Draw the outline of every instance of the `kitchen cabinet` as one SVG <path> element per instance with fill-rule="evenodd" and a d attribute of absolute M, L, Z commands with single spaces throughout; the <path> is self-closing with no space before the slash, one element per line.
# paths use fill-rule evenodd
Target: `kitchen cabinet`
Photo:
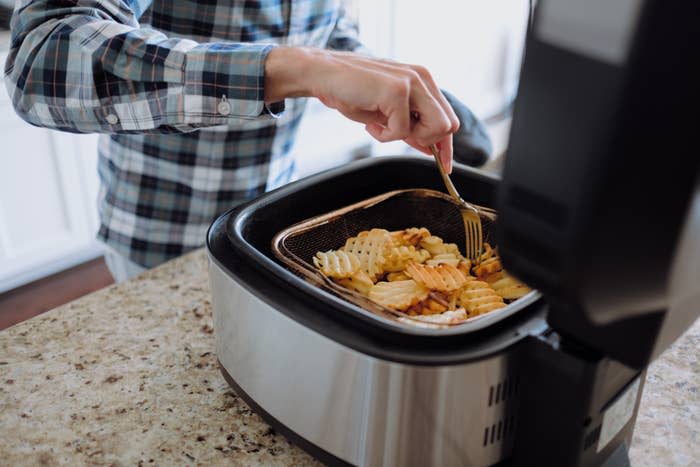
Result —
<path fill-rule="evenodd" d="M 95 236 L 97 225 L 96 203 L 98 188 L 98 178 L 96 170 L 97 146 L 95 135 L 75 135 L 33 127 L 16 116 L 4 86 L 0 90 L 0 210 L 0 293 L 98 256 L 101 250 Z M 6 56 L 0 45 L 0 63 L 4 64 Z M 6 43 L 6 37 L 0 36 L 0 44 Z"/>

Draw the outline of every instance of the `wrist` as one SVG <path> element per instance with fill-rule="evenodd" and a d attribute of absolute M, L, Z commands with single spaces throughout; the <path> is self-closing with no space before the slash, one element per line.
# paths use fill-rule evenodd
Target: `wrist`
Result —
<path fill-rule="evenodd" d="M 269 103 L 295 97 L 309 97 L 314 96 L 315 85 L 313 79 L 319 74 L 314 71 L 317 65 L 328 52 L 321 49 L 317 49 L 298 47 L 279 46 L 273 48 L 269 53 L 265 61 L 265 102 Z"/>

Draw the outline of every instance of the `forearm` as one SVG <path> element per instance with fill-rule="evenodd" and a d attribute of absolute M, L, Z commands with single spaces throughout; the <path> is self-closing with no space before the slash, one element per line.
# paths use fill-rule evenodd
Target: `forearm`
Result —
<path fill-rule="evenodd" d="M 171 39 L 153 29 L 141 29 L 130 4 L 140 11 L 148 2 L 80 0 L 76 2 L 36 1 L 23 3 L 16 14 L 13 26 L 13 46 L 6 65 L 6 84 L 16 110 L 26 120 L 35 125 L 75 132 L 160 132 L 189 131 L 201 127 L 225 124 L 237 118 L 257 118 L 264 110 L 263 72 L 265 59 L 271 45 L 226 43 L 202 44 L 182 39 Z M 221 107 L 225 95 L 228 105 Z"/>
<path fill-rule="evenodd" d="M 272 102 L 291 97 L 313 96 L 318 98 L 326 105 L 339 111 L 348 118 L 364 124 L 368 132 L 376 139 L 383 142 L 401 139 L 421 151 L 429 153 L 428 146 L 435 144 L 443 145 L 442 153 L 445 167 L 450 170 L 452 153 L 452 135 L 460 127 L 457 118 L 426 68 L 385 60 L 381 60 L 353 53 L 306 48 L 278 47 L 270 52 L 265 63 L 265 101 Z"/>
<path fill-rule="evenodd" d="M 270 51 L 265 62 L 265 101 L 269 103 L 280 101 L 287 98 L 302 97 L 318 97 L 313 92 L 314 82 L 312 74 L 321 73 L 320 66 L 323 60 L 327 60 L 328 53 L 321 49 L 298 47 L 291 47 L 279 46 Z"/>

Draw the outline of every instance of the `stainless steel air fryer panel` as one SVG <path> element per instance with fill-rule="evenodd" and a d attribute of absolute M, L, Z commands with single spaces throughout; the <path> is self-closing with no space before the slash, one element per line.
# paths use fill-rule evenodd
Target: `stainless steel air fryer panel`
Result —
<path fill-rule="evenodd" d="M 278 311 L 234 279 L 213 261 L 210 270 L 217 357 L 238 387 L 277 421 L 316 446 L 353 465 L 395 466 L 454 465 L 491 465 L 510 455 L 517 421 L 515 416 L 520 384 L 515 374 L 517 352 L 513 347 L 485 358 L 453 365 L 425 366 L 391 362 L 356 351 L 312 330 Z"/>
<path fill-rule="evenodd" d="M 361 309 L 371 311 L 371 315 L 395 326 L 411 328 L 411 324 L 397 319 L 411 320 L 408 316 L 377 304 L 362 295 L 338 285 L 321 274 L 311 263 L 316 252 L 340 248 L 348 238 L 364 230 L 383 228 L 390 230 L 399 230 L 411 227 L 424 227 L 448 242 L 457 244 L 464 252 L 465 240 L 464 224 L 458 207 L 450 197 L 438 191 L 423 189 L 408 189 L 392 191 L 295 224 L 282 231 L 273 239 L 272 249 L 278 259 L 306 280 L 352 303 Z M 463 331 L 481 329 L 509 316 L 518 311 L 522 304 L 518 301 L 498 310 L 469 319 L 462 323 L 450 325 L 432 325 L 416 320 L 417 325 L 434 329 L 444 329 L 458 326 Z M 493 243 L 496 214 L 491 208 L 481 207 L 485 240 Z M 531 292 L 529 297 L 523 297 L 526 304 L 537 297 L 537 292 Z"/>

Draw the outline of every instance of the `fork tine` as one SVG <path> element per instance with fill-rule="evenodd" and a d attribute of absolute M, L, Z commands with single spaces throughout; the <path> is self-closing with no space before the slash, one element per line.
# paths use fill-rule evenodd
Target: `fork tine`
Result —
<path fill-rule="evenodd" d="M 474 236 L 472 230 L 472 223 L 471 219 L 467 218 L 464 224 L 464 229 L 466 236 L 467 258 L 472 259 L 474 251 L 474 246 L 472 240 Z"/>
<path fill-rule="evenodd" d="M 470 259 L 474 259 L 475 257 L 475 235 L 476 233 L 474 228 L 474 224 L 473 220 L 470 219 L 469 224 L 468 222 L 469 228 L 469 233 L 468 231 L 469 239 L 469 253 Z"/>
<path fill-rule="evenodd" d="M 478 263 L 480 263 L 481 257 L 481 248 L 482 246 L 480 241 L 481 239 L 481 227 L 480 222 L 474 222 L 474 253 Z"/>
<path fill-rule="evenodd" d="M 430 149 L 432 153 L 442 179 L 449 194 L 460 208 L 465 225 L 466 243 L 465 242 L 467 256 L 470 260 L 478 264 L 480 260 L 481 252 L 483 245 L 483 235 L 480 216 L 479 209 L 463 200 L 445 170 L 440 159 L 439 151 L 435 145 L 430 145 Z"/>
<path fill-rule="evenodd" d="M 483 238 L 482 225 L 480 219 L 479 220 L 476 225 L 477 231 L 476 239 L 477 247 L 476 246 L 477 254 L 477 255 L 480 260 L 482 252 L 483 248 Z"/>
<path fill-rule="evenodd" d="M 466 242 L 466 257 L 471 260 L 472 260 L 473 256 L 473 251 L 472 238 L 471 229 L 469 228 L 467 229 Z"/>
<path fill-rule="evenodd" d="M 468 233 L 469 240 L 468 252 L 469 260 L 476 261 L 478 257 L 478 233 L 476 224 L 473 219 L 470 219 L 468 223 L 469 230 Z"/>
<path fill-rule="evenodd" d="M 477 219 L 476 225 L 477 235 L 476 239 L 477 243 L 477 250 L 480 250 L 481 248 L 482 231 L 480 230 L 482 229 L 481 222 Z"/>
<path fill-rule="evenodd" d="M 469 226 L 469 230 L 470 244 L 469 251 L 470 259 L 476 264 L 480 264 L 481 248 L 480 237 L 481 231 L 480 220 L 470 219 Z"/>

